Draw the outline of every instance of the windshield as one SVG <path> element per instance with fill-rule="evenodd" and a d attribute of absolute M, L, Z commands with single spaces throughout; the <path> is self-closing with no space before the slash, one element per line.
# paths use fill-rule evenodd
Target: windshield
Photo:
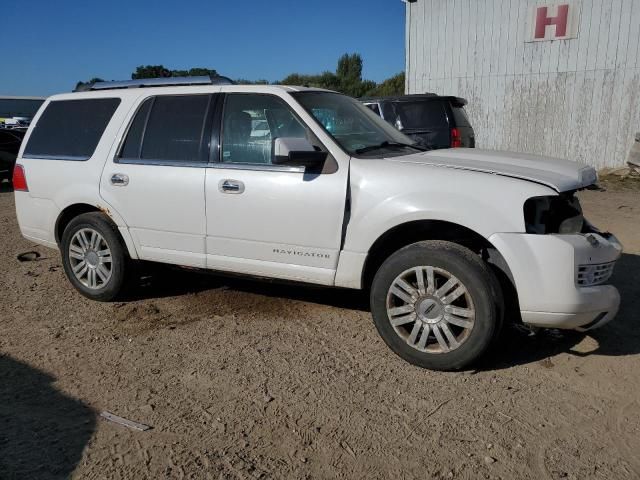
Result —
<path fill-rule="evenodd" d="M 308 91 L 291 93 L 296 99 L 336 141 L 343 149 L 351 155 L 373 158 L 377 158 L 410 154 L 423 149 L 416 145 L 414 141 L 397 130 L 383 120 L 371 110 L 353 98 L 338 93 L 326 92 Z"/>

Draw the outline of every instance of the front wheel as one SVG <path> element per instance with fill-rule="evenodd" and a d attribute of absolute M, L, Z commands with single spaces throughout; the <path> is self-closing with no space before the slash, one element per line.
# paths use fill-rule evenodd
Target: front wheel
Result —
<path fill-rule="evenodd" d="M 383 263 L 374 278 L 371 290 L 371 310 L 376 327 L 386 344 L 397 354 L 408 362 L 421 367 L 436 370 L 456 370 L 466 367 L 475 361 L 485 352 L 499 332 L 501 325 L 501 295 L 497 281 L 489 268 L 478 255 L 466 248 L 454 243 L 442 241 L 424 241 L 406 247 L 396 252 Z"/>
<path fill-rule="evenodd" d="M 71 220 L 64 230 L 61 243 L 61 251 L 65 273 L 72 284 L 81 294 L 91 299 L 101 301 L 110 301 L 116 298 L 121 292 L 125 284 L 129 261 L 125 247 L 116 227 L 102 213 L 92 212 L 79 215 Z"/>

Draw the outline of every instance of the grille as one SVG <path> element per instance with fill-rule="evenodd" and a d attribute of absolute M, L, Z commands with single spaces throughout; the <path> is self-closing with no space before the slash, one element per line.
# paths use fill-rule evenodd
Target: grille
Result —
<path fill-rule="evenodd" d="M 613 272 L 615 262 L 610 262 L 610 263 L 587 265 L 582 265 L 578 266 L 577 283 L 580 286 L 589 286 L 601 284 L 609 280 Z"/>

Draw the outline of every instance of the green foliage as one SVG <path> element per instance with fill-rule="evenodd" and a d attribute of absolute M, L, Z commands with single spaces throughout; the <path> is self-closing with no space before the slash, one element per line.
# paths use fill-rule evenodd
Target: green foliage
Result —
<path fill-rule="evenodd" d="M 131 75 L 132 79 L 162 78 L 173 77 L 196 76 L 218 76 L 217 70 L 200 67 L 197 67 L 186 70 L 170 70 L 162 65 L 151 65 L 141 66 L 143 65 L 137 67 L 135 71 Z"/>
<path fill-rule="evenodd" d="M 195 67 L 197 68 L 192 68 L 188 70 L 171 70 L 171 76 L 174 77 L 202 76 L 214 76 L 212 77 L 218 76 L 218 72 L 214 69 L 210 69 L 201 67 Z"/>
<path fill-rule="evenodd" d="M 85 82 L 81 81 L 78 81 L 75 87 L 75 90 L 78 90 L 83 87 L 86 86 L 99 82 L 105 81 L 101 78 L 95 77 Z"/>
<path fill-rule="evenodd" d="M 386 80 L 366 92 L 366 96 L 388 96 L 403 95 L 405 90 L 405 73 L 401 72 Z"/>
<path fill-rule="evenodd" d="M 269 85 L 270 83 L 269 81 L 265 79 L 251 80 L 240 78 L 235 80 L 236 83 L 246 85 Z"/>
<path fill-rule="evenodd" d="M 350 94 L 354 95 L 362 89 L 362 72 L 363 62 L 361 56 L 358 54 L 344 54 L 339 58 L 335 76 L 338 78 L 341 90 L 346 93 L 351 92 Z"/>
<path fill-rule="evenodd" d="M 273 84 L 295 85 L 322 88 L 341 92 L 354 97 L 371 96 L 383 96 L 400 95 L 404 93 L 405 81 L 404 71 L 378 84 L 374 81 L 362 79 L 363 63 L 362 57 L 357 53 L 345 53 L 338 60 L 335 72 L 325 71 L 319 74 L 305 74 L 293 73 Z M 182 76 L 218 76 L 217 70 L 201 67 L 195 67 L 188 70 L 171 70 L 162 65 L 140 65 L 131 75 L 131 79 L 162 78 Z M 263 79 L 253 80 L 238 79 L 236 83 L 243 84 L 268 85 L 270 81 Z M 103 79 L 95 78 L 85 82 L 78 82 L 77 88 Z"/>
<path fill-rule="evenodd" d="M 362 76 L 363 62 L 362 58 L 358 53 L 342 55 L 339 59 L 335 73 L 327 71 L 316 75 L 309 75 L 292 73 L 276 84 L 295 85 L 323 88 L 338 91 L 354 97 L 400 95 L 404 93 L 405 76 L 403 71 L 379 84 L 370 80 L 363 80 Z"/>
<path fill-rule="evenodd" d="M 145 66 L 138 66 L 135 71 L 131 75 L 132 79 L 161 78 L 171 77 L 171 71 L 166 68 L 162 65 L 147 65 Z"/>

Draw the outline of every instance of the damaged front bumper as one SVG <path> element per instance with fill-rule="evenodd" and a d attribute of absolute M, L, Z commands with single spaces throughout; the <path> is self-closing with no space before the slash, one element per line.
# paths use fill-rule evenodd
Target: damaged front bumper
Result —
<path fill-rule="evenodd" d="M 614 264 L 622 252 L 622 246 L 613 235 L 593 232 L 585 234 L 557 234 L 545 235 L 506 233 L 494 234 L 489 239 L 503 256 L 509 267 L 517 290 L 523 323 L 536 327 L 572 329 L 583 331 L 602 326 L 614 318 L 620 306 L 620 295 L 614 286 L 606 284 L 613 271 Z"/>

